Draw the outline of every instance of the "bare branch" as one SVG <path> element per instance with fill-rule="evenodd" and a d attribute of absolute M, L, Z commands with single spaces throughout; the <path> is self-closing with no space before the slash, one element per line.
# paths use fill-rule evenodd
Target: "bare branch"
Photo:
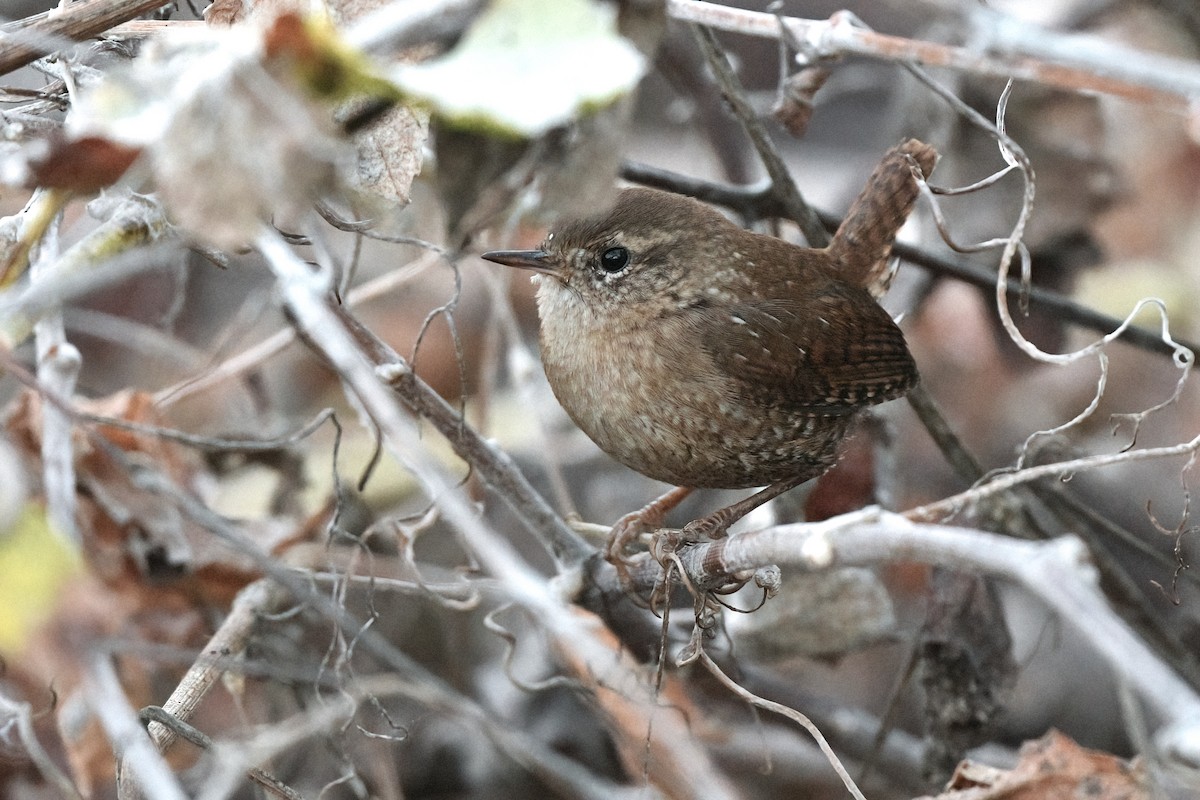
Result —
<path fill-rule="evenodd" d="M 812 56 L 829 58 L 851 54 L 904 63 L 947 68 L 980 75 L 1034 82 L 1072 91 L 1107 94 L 1139 102 L 1160 105 L 1191 114 L 1195 97 L 1200 93 L 1200 68 L 1194 63 L 1134 50 L 1100 40 L 1096 37 L 1039 30 L 1025 22 L 1017 23 L 1007 16 L 976 8 L 973 21 L 996 53 L 986 54 L 970 49 L 882 34 L 858 27 L 847 14 L 836 14 L 828 20 L 808 20 L 734 8 L 696 0 L 668 0 L 669 12 L 674 18 L 715 28 L 763 38 L 779 38 L 781 21 L 797 39 L 809 45 Z"/>
<path fill-rule="evenodd" d="M 83 40 L 96 36 L 112 27 L 163 5 L 162 0 L 82 0 L 5 26 L 0 31 L 0 74 L 8 73 L 75 40 Z"/>
<path fill-rule="evenodd" d="M 113 751 L 124 768 L 118 772 L 118 795 L 122 800 L 137 796 L 140 791 L 150 792 L 153 797 L 165 800 L 186 800 L 187 796 L 178 782 L 170 767 L 153 745 L 147 732 L 126 697 L 109 654 L 99 650 L 92 658 L 84 677 L 85 697 L 90 708 L 99 721 L 113 747 Z"/>
<path fill-rule="evenodd" d="M 807 569 L 825 569 L 836 566 L 863 566 L 902 561 L 917 561 L 956 569 L 976 571 L 1017 583 L 1038 597 L 1089 640 L 1119 676 L 1132 687 L 1159 719 L 1170 725 L 1195 726 L 1200 723 L 1200 696 L 1161 662 L 1109 607 L 1096 585 L 1096 576 L 1078 539 L 1066 536 L 1047 542 L 1031 542 L 965 528 L 915 524 L 898 515 L 869 509 L 819 523 L 779 526 L 688 549 L 678 555 L 695 581 L 706 582 L 715 574 L 731 574 L 753 570 L 767 564 L 794 565 Z M 1192 764 L 1200 764 L 1200 749 L 1178 754 Z"/>

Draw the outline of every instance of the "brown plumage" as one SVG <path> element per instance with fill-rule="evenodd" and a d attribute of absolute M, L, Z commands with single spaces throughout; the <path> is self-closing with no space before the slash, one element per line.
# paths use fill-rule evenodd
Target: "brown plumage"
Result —
<path fill-rule="evenodd" d="M 542 356 L 550 386 L 575 423 L 612 457 L 649 477 L 683 486 L 741 488 L 785 481 L 790 485 L 821 473 L 836 460 L 837 447 L 856 411 L 903 395 L 917 380 L 916 368 L 899 329 L 867 290 L 878 283 L 895 235 L 915 201 L 914 162 L 927 174 L 935 157 L 932 149 L 911 140 L 890 152 L 827 249 L 806 248 L 742 229 L 708 206 L 678 195 L 642 188 L 624 189 L 611 211 L 561 225 L 538 250 L 485 253 L 490 261 L 537 270 Z"/>

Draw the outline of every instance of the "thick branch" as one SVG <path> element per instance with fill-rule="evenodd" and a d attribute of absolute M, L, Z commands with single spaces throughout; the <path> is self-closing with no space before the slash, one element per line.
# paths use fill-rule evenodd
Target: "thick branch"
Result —
<path fill-rule="evenodd" d="M 898 515 L 861 512 L 822 523 L 786 525 L 731 537 L 682 551 L 679 557 L 692 578 L 702 585 L 720 575 L 745 573 L 770 564 L 793 565 L 808 569 L 826 569 L 837 566 L 868 566 L 899 561 L 916 561 L 1003 578 L 1023 586 L 1078 629 L 1117 674 L 1142 698 L 1160 721 L 1177 727 L 1169 733 L 1183 743 L 1182 729 L 1194 734 L 1200 719 L 1200 699 L 1189 685 L 1163 664 L 1109 607 L 1096 584 L 1096 572 L 1087 559 L 1087 552 L 1076 537 L 1064 537 L 1047 542 L 1033 542 L 957 527 L 913 524 Z M 1200 751 L 1176 753 L 1191 763 L 1200 764 Z"/>
<path fill-rule="evenodd" d="M 0 74 L 8 73 L 68 44 L 94 37 L 117 25 L 163 5 L 162 0 L 84 0 L 79 2 L 54 9 L 4 26 L 0 33 Z"/>
<path fill-rule="evenodd" d="M 1165 105 L 1186 112 L 1200 92 L 1200 65 L 1119 46 L 1088 35 L 1051 32 L 1003 15 L 979 11 L 978 27 L 986 33 L 994 54 L 985 54 L 978 50 L 881 34 L 856 25 L 852 16 L 843 12 L 825 20 L 810 20 L 739 9 L 697 0 L 668 0 L 668 13 L 676 19 L 757 37 L 779 39 L 781 20 L 795 38 L 811 47 L 810 56 L 831 58 L 851 54 L 904 63 L 947 68 L 975 74 L 1033 82 L 1077 92 L 1108 94 L 1143 103 Z"/>

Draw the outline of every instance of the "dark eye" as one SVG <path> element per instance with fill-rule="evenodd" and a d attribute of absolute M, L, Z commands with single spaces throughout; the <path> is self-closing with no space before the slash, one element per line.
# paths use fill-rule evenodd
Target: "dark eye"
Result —
<path fill-rule="evenodd" d="M 618 272 L 625 268 L 628 264 L 630 259 L 630 253 L 625 247 L 617 246 L 606 249 L 602 254 L 600 258 L 601 267 L 607 272 L 612 273 Z"/>

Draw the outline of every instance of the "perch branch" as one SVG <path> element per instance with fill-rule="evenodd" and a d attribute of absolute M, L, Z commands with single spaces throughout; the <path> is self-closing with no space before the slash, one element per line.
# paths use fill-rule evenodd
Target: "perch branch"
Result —
<path fill-rule="evenodd" d="M 1174 747 L 1186 746 L 1187 737 L 1178 735 L 1183 729 L 1195 734 L 1200 718 L 1200 696 L 1171 670 L 1113 613 L 1096 585 L 1096 574 L 1080 541 L 1072 536 L 1044 542 L 1024 541 L 976 530 L 946 526 L 916 524 L 898 515 L 871 509 L 818 523 L 785 525 L 730 537 L 678 553 L 692 579 L 705 584 L 718 576 L 750 571 L 767 564 L 794 565 L 807 569 L 826 569 L 837 566 L 867 566 L 888 562 L 915 561 L 1000 577 L 1023 586 L 1080 631 L 1116 672 L 1141 697 L 1165 725 Z M 1200 764 L 1200 750 L 1192 743 L 1190 751 L 1175 753 L 1192 764 Z"/>

